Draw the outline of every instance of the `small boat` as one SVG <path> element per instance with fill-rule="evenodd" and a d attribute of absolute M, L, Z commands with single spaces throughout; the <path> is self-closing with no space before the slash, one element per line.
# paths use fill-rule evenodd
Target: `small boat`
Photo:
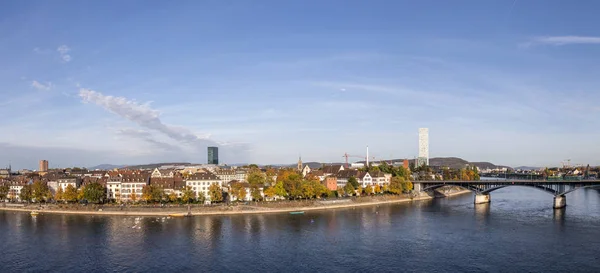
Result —
<path fill-rule="evenodd" d="M 288 212 L 292 215 L 295 215 L 304 214 L 304 211 L 296 211 L 292 212 Z"/>
<path fill-rule="evenodd" d="M 33 216 L 37 216 L 39 213 L 35 211 L 31 211 L 30 215 Z"/>

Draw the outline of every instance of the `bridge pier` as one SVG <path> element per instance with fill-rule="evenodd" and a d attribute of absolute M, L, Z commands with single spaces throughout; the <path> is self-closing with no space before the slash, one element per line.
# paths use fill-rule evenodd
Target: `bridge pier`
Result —
<path fill-rule="evenodd" d="M 474 203 L 477 204 L 483 204 L 490 203 L 491 201 L 491 196 L 488 194 L 480 194 L 476 193 L 474 199 Z"/>
<path fill-rule="evenodd" d="M 556 209 L 560 209 L 566 207 L 566 196 L 562 195 L 558 195 L 554 197 L 554 203 L 553 208 Z"/>

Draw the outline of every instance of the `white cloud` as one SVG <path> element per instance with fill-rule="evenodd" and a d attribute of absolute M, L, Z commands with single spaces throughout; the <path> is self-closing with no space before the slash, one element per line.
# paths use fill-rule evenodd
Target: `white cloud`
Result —
<path fill-rule="evenodd" d="M 53 84 L 51 82 L 47 82 L 46 84 L 41 83 L 35 80 L 34 80 L 31 85 L 33 87 L 39 90 L 50 90 L 53 86 Z"/>
<path fill-rule="evenodd" d="M 544 37 L 537 37 L 532 39 L 528 42 L 522 44 L 520 45 L 524 47 L 528 47 L 533 45 L 542 44 L 558 46 L 574 44 L 600 44 L 600 37 L 588 36 L 546 36 Z"/>
<path fill-rule="evenodd" d="M 72 50 L 66 45 L 62 45 L 57 48 L 57 53 L 58 51 L 61 57 L 64 62 L 70 62 L 72 58 L 71 57 L 68 53 L 69 52 Z"/>
<path fill-rule="evenodd" d="M 164 124 L 160 119 L 160 112 L 151 108 L 148 103 L 140 104 L 133 100 L 129 100 L 123 97 L 106 96 L 101 93 L 89 89 L 81 88 L 79 94 L 85 103 L 89 102 L 94 103 L 113 113 L 136 123 L 141 126 L 164 134 L 170 138 L 186 144 L 204 146 L 208 145 L 225 144 L 211 140 L 209 140 L 210 134 L 198 135 L 183 127 Z"/>
<path fill-rule="evenodd" d="M 178 126 L 169 125 L 162 122 L 159 111 L 151 108 L 148 103 L 142 104 L 126 98 L 103 95 L 102 93 L 87 89 L 81 87 L 79 94 L 84 103 L 93 103 L 102 107 L 106 110 L 119 116 L 135 123 L 144 128 L 149 129 L 162 134 L 173 140 L 174 140 L 187 147 L 191 147 L 191 150 L 183 149 L 197 156 L 205 152 L 207 146 L 220 146 L 224 148 L 221 153 L 223 158 L 228 158 L 237 162 L 242 162 L 246 159 L 248 150 L 248 145 L 244 143 L 221 142 L 210 139 L 208 134 L 202 135 L 198 135 L 186 128 Z M 168 150 L 173 147 L 166 143 L 158 141 L 152 138 L 152 135 L 145 131 L 120 130 L 119 134 L 139 138 Z"/>

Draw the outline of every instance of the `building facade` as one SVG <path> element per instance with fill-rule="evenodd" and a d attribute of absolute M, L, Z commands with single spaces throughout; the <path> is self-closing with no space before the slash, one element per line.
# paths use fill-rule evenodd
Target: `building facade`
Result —
<path fill-rule="evenodd" d="M 429 132 L 428 128 L 419 128 L 419 147 L 418 166 L 427 165 L 429 165 Z"/>
<path fill-rule="evenodd" d="M 209 173 L 197 173 L 192 175 L 185 180 L 186 187 L 190 187 L 197 197 L 201 194 L 204 196 L 206 201 L 209 202 L 211 201 L 209 191 L 210 186 L 214 184 L 218 185 L 221 190 L 223 185 L 223 181 L 213 174 L 208 172 Z"/>
<path fill-rule="evenodd" d="M 37 171 L 42 172 L 48 172 L 48 167 L 49 165 L 47 160 L 40 160 L 39 165 L 39 170 Z"/>
<path fill-rule="evenodd" d="M 219 163 L 218 151 L 218 147 L 208 147 L 208 164 L 214 165 L 218 165 Z"/>

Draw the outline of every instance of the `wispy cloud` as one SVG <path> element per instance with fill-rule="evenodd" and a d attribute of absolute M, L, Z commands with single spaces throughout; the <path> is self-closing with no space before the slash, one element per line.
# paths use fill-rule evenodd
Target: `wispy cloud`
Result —
<path fill-rule="evenodd" d="M 53 86 L 54 85 L 50 82 L 48 82 L 45 84 L 41 83 L 35 80 L 30 85 L 36 89 L 41 90 L 50 90 Z"/>
<path fill-rule="evenodd" d="M 60 54 L 61 58 L 64 62 L 70 62 L 72 58 L 71 57 L 68 53 L 72 50 L 66 45 L 62 45 L 57 48 L 57 52 Z"/>
<path fill-rule="evenodd" d="M 545 36 L 543 37 L 536 37 L 525 43 L 521 44 L 521 46 L 526 47 L 537 45 L 550 45 L 559 46 L 575 44 L 600 44 L 600 37 L 590 36 Z"/>
<path fill-rule="evenodd" d="M 139 139 L 144 141 L 152 145 L 157 148 L 166 151 L 171 152 L 182 151 L 179 147 L 168 143 L 156 140 L 153 135 L 149 132 L 144 130 L 140 130 L 131 128 L 123 128 L 117 130 L 117 134 L 128 137 Z"/>

